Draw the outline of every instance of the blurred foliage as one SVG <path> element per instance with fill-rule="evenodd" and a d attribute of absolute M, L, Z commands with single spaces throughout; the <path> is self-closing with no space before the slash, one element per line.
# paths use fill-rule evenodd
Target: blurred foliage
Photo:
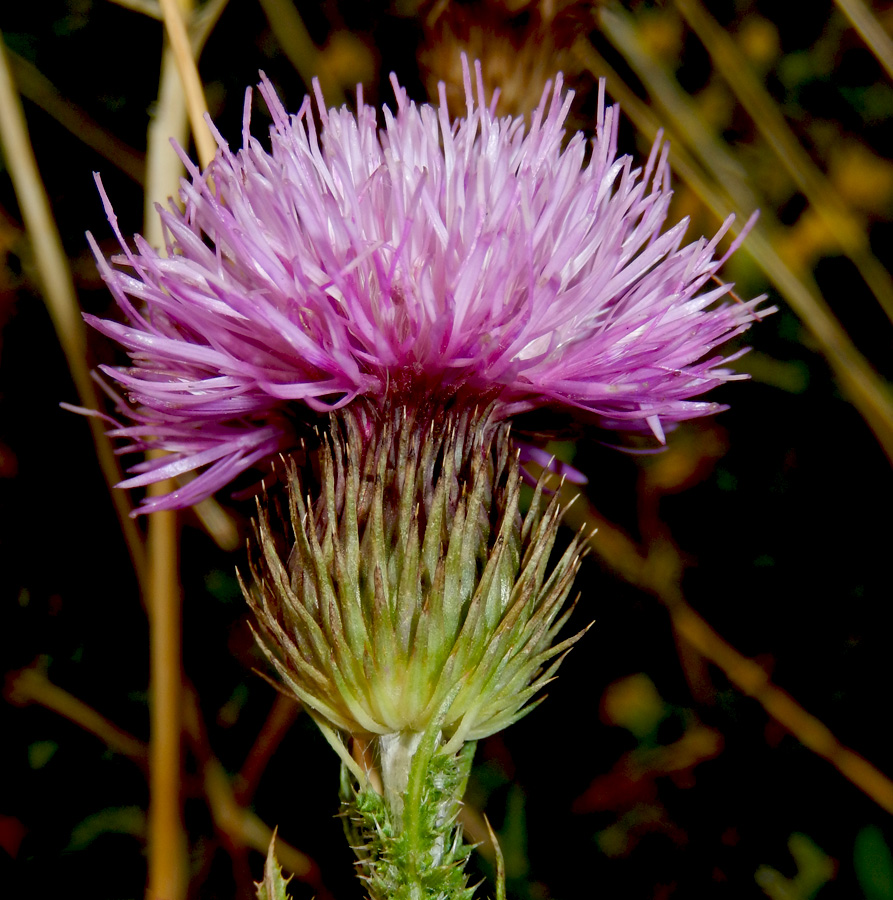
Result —
<path fill-rule="evenodd" d="M 588 479 L 588 525 L 601 524 L 578 586 L 583 597 L 571 628 L 598 622 L 568 659 L 546 702 L 517 726 L 482 743 L 468 793 L 468 832 L 482 844 L 475 864 L 492 876 L 480 810 L 494 823 L 504 851 L 509 896 L 523 900 L 563 897 L 893 898 L 892 833 L 887 815 L 681 638 L 654 585 L 677 591 L 730 642 L 857 752 L 889 771 L 891 477 L 879 422 L 853 406 L 863 372 L 841 366 L 819 325 L 766 272 L 769 251 L 838 318 L 884 398 L 893 369 L 893 329 L 881 303 L 890 286 L 893 227 L 893 85 L 837 4 L 731 0 L 580 3 L 567 0 L 312 2 L 229 0 L 207 39 L 200 66 L 212 115 L 227 139 L 240 141 L 244 90 L 263 68 L 293 110 L 317 73 L 330 103 L 347 102 L 360 80 L 368 103 L 388 103 L 390 71 L 421 101 L 445 78 L 462 113 L 456 77 L 460 48 L 481 58 L 489 87 L 501 86 L 500 112 L 522 114 L 538 101 L 545 79 L 560 67 L 576 92 L 571 127 L 591 131 L 600 74 L 624 104 L 622 147 L 641 156 L 650 145 L 649 123 L 666 126 L 677 168 L 673 215 L 691 217 L 689 237 L 713 232 L 726 210 L 762 208 L 762 244 L 752 238 L 727 267 L 741 297 L 766 292 L 782 309 L 747 335 L 755 350 L 736 364 L 753 379 L 716 392 L 731 411 L 678 429 L 663 455 L 625 455 L 585 434 L 562 444 Z M 0 882 L 4 896 L 40 899 L 82 891 L 97 900 L 140 896 L 145 880 L 147 630 L 139 590 L 83 421 L 57 407 L 77 400 L 46 311 L 12 184 L 0 168 L 0 552 L 3 560 L 0 635 L 7 701 L 1 707 L 3 785 L 0 789 Z M 251 828 L 279 825 L 297 871 L 288 891 L 294 898 L 360 897 L 337 814 L 338 762 L 311 724 L 251 670 L 266 668 L 252 641 L 233 570 L 243 557 L 216 547 L 192 513 L 182 524 L 184 664 L 192 710 L 183 783 L 192 898 L 254 898 L 267 846 Z M 90 173 L 100 170 L 125 232 L 140 231 L 147 120 L 156 110 L 162 30 L 157 19 L 106 0 L 46 0 L 2 6 L 0 25 L 23 96 L 32 142 L 84 309 L 115 316 L 82 236 L 89 228 L 109 253 L 113 243 Z M 776 119 L 747 112 L 745 74 L 758 86 Z M 251 502 L 220 497 L 244 537 Z M 90 334 L 90 364 L 121 361 L 99 336 Z M 871 10 L 885 36 L 893 30 L 893 6 L 874 2 Z M 704 39 L 698 9 L 731 43 Z M 254 131 L 264 133 L 267 113 L 256 109 Z M 781 162 L 786 139 L 796 164 Z M 741 77 L 722 74 L 730 59 Z"/>
<path fill-rule="evenodd" d="M 775 869 L 768 866 L 761 866 L 756 873 L 756 880 L 763 891 L 771 900 L 808 900 L 816 895 L 823 886 L 835 876 L 836 864 L 809 838 L 802 834 L 793 834 L 787 844 L 797 868 L 794 878 L 787 878 Z"/>
<path fill-rule="evenodd" d="M 888 900 L 893 897 L 893 854 L 880 828 L 870 825 L 860 830 L 856 837 L 854 851 L 854 864 L 859 883 L 866 900 Z"/>

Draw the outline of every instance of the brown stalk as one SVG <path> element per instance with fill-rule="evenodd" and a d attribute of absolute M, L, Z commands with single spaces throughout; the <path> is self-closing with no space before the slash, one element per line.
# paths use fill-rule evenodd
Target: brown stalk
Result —
<path fill-rule="evenodd" d="M 119 727 L 79 699 L 51 682 L 38 667 L 33 666 L 8 675 L 4 695 L 10 703 L 21 706 L 36 703 L 62 716 L 95 736 L 114 752 L 126 756 L 146 771 L 148 764 L 147 748 L 144 743 Z"/>
<path fill-rule="evenodd" d="M 271 757 L 302 710 L 301 706 L 296 700 L 277 692 L 274 697 L 272 707 L 248 754 L 236 780 L 237 788 L 234 795 L 237 802 L 242 805 L 249 804 L 256 791 L 261 777 Z"/>
<path fill-rule="evenodd" d="M 194 691 L 187 685 L 185 689 L 185 728 L 202 765 L 203 785 L 215 825 L 234 845 L 247 847 L 265 855 L 274 831 L 259 818 L 235 800 L 229 780 L 220 763 L 210 751 Z M 145 770 L 148 762 L 148 748 L 144 743 L 117 726 L 81 700 L 51 682 L 39 668 L 33 666 L 8 675 L 4 693 L 5 699 L 16 705 L 38 704 L 67 719 L 99 739 L 110 749 L 125 756 Z M 276 852 L 281 864 L 299 879 L 313 885 L 320 900 L 332 897 L 321 881 L 319 869 L 314 860 L 277 835 Z"/>
<path fill-rule="evenodd" d="M 170 511 L 152 513 L 148 522 L 149 579 L 144 586 L 149 621 L 150 665 L 150 756 L 147 900 L 184 900 L 188 885 L 188 844 L 183 821 L 181 788 L 182 774 L 182 647 L 177 513 Z M 148 126 L 144 220 L 144 234 L 149 243 L 162 248 L 163 238 L 154 203 L 176 193 L 182 166 L 169 144 L 171 137 L 184 145 L 188 136 L 186 103 L 179 73 L 180 65 L 170 41 L 165 41 L 162 53 L 157 112 Z M 164 494 L 176 487 L 171 481 L 150 486 L 149 496 Z"/>
<path fill-rule="evenodd" d="M 201 80 L 197 68 L 184 18 L 184 8 L 191 9 L 191 2 L 184 0 L 160 0 L 166 32 L 172 49 L 186 102 L 186 107 L 200 164 L 204 168 L 213 160 L 216 150 L 215 143 L 204 117 L 207 112 L 207 105 Z"/>
<path fill-rule="evenodd" d="M 122 7 L 160 21 L 163 17 L 158 0 L 109 0 Z"/>
<path fill-rule="evenodd" d="M 165 203 L 169 197 L 176 196 L 179 189 L 179 181 L 184 173 L 182 164 L 170 145 L 171 138 L 184 147 L 188 141 L 188 115 L 176 57 L 170 43 L 166 40 L 163 48 L 156 111 L 149 124 L 147 142 L 146 176 L 144 198 L 144 218 L 143 235 L 152 247 L 164 247 L 164 240 L 160 220 L 155 210 L 155 203 Z M 235 523 L 214 498 L 208 498 L 197 503 L 192 510 L 217 545 L 226 551 L 238 548 L 240 538 Z M 206 27 L 209 20 L 206 15 L 202 20 L 202 32 L 190 32 L 193 50 L 197 55 L 207 38 Z M 226 0 L 216 0 L 215 10 L 222 10 Z M 188 481 L 190 476 L 185 476 L 181 481 Z"/>
<path fill-rule="evenodd" d="M 218 760 L 210 751 L 209 742 L 195 691 L 189 684 L 184 688 L 184 726 L 192 750 L 200 765 L 205 793 L 216 827 L 235 847 L 248 847 L 266 855 L 275 831 L 238 801 L 229 777 Z M 297 878 L 314 886 L 318 900 L 331 900 L 331 894 L 324 885 L 318 865 L 313 859 L 282 840 L 277 833 L 275 850 L 279 863 Z"/>
<path fill-rule="evenodd" d="M 177 516 L 172 510 L 151 514 L 149 525 L 150 578 L 146 589 L 150 624 L 151 682 L 151 741 L 148 898 L 178 900 L 185 895 L 188 879 L 187 842 L 184 830 L 180 789 L 182 772 L 181 751 L 182 717 L 182 647 Z M 157 116 L 151 121 L 147 141 L 147 174 L 144 235 L 151 244 L 164 246 L 153 202 L 176 194 L 182 166 L 168 144 L 172 136 L 185 145 L 187 115 L 191 126 L 200 163 L 204 168 L 212 161 L 216 147 L 204 117 L 207 108 L 195 59 L 226 1 L 219 0 L 191 37 L 183 20 L 192 13 L 192 0 L 162 0 L 161 6 L 168 40 L 163 51 Z M 234 526 L 213 500 L 200 505 L 199 515 L 211 528 L 221 545 L 233 545 Z M 176 487 L 170 482 L 151 486 L 150 497 L 167 493 Z"/>
<path fill-rule="evenodd" d="M 22 95 L 42 109 L 73 135 L 117 167 L 137 183 L 142 184 L 144 176 L 145 162 L 142 154 L 107 131 L 90 117 L 86 112 L 60 93 L 54 84 L 42 74 L 38 68 L 7 47 L 6 51 L 16 80 Z"/>
<path fill-rule="evenodd" d="M 318 81 L 324 98 L 328 104 L 339 104 L 345 101 L 344 92 L 338 79 L 331 71 L 325 56 L 315 45 L 294 3 L 290 0 L 259 0 L 260 5 L 276 38 L 289 61 L 294 67 L 307 86 L 315 77 Z"/>
<path fill-rule="evenodd" d="M 188 881 L 187 844 L 183 821 L 181 789 L 182 775 L 181 744 L 182 722 L 182 648 L 177 511 L 165 510 L 150 515 L 148 532 L 149 578 L 146 587 L 150 644 L 150 781 L 147 900 L 185 900 Z M 150 495 L 163 494 L 175 488 L 171 482 L 151 485 Z"/>

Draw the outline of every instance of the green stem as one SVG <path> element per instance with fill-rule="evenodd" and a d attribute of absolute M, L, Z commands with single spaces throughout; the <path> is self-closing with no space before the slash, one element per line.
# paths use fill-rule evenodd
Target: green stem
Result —
<path fill-rule="evenodd" d="M 443 753 L 441 734 L 429 730 L 424 734 L 408 732 L 377 739 L 384 793 L 384 797 L 368 785 L 359 789 L 347 770 L 343 769 L 342 786 L 345 827 L 350 842 L 361 862 L 361 872 L 372 900 L 470 900 L 472 893 L 463 870 L 470 848 L 462 843 L 461 828 L 456 821 L 474 753 L 474 743 L 468 743 L 456 754 Z"/>

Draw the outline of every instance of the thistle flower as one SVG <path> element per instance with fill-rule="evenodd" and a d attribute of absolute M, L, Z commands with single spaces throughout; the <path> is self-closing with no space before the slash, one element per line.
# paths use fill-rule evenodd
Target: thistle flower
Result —
<path fill-rule="evenodd" d="M 163 256 L 138 237 L 127 246 L 104 192 L 105 207 L 125 255 L 107 264 L 93 241 L 101 272 L 127 317 L 125 323 L 89 320 L 128 349 L 133 366 L 105 370 L 130 395 L 132 423 L 115 430 L 133 449 L 160 448 L 169 453 L 138 465 L 123 486 L 139 486 L 196 470 L 199 474 L 187 487 L 143 505 L 143 510 L 187 505 L 217 490 L 245 469 L 294 443 L 300 419 L 329 412 L 315 476 L 305 482 L 287 460 L 290 537 L 282 536 L 267 498 L 258 504 L 252 586 L 243 588 L 257 618 L 262 646 L 287 689 L 304 703 L 345 763 L 345 818 L 372 899 L 469 898 L 457 814 L 474 742 L 523 716 L 578 635 L 551 646 L 567 617 L 564 605 L 579 564 L 580 537 L 548 568 L 560 516 L 559 493 L 544 505 L 542 481 L 525 516 L 520 511 L 520 450 L 508 439 L 513 415 L 545 405 L 580 411 L 604 426 L 651 430 L 660 441 L 667 425 L 720 408 L 693 398 L 733 375 L 711 351 L 754 321 L 757 303 L 723 302 L 732 289 L 716 281 L 718 244 L 732 224 L 729 218 L 714 238 L 683 246 L 685 221 L 661 233 L 670 201 L 666 145 L 657 140 L 643 169 L 616 154 L 618 109 L 605 107 L 603 84 L 589 159 L 582 134 L 563 140 L 570 99 L 559 78 L 545 90 L 531 121 L 496 118 L 477 66 L 475 87 L 465 62 L 466 118 L 451 122 L 443 84 L 438 107 L 413 105 L 394 78 L 397 112 L 384 111 L 383 131 L 358 90 L 357 113 L 325 109 L 317 88 L 318 131 L 309 100 L 290 118 L 265 78 L 259 88 L 273 117 L 270 152 L 249 134 L 250 91 L 246 101 L 242 149 L 234 154 L 218 134 L 218 156 L 203 173 L 188 161 L 178 206 L 160 212 L 168 243 Z"/>
<path fill-rule="evenodd" d="M 545 91 L 528 127 L 519 119 L 496 119 L 477 68 L 476 88 L 465 64 L 466 118 L 450 122 L 442 84 L 439 107 L 415 105 L 393 77 L 397 111 L 385 110 L 382 131 L 358 88 L 357 111 L 326 110 L 317 89 L 318 130 L 310 99 L 290 118 L 265 78 L 259 89 L 273 116 L 270 151 L 249 134 L 250 91 L 246 99 L 242 150 L 233 153 L 220 136 L 215 161 L 202 173 L 181 153 L 192 179 L 182 181 L 179 207 L 160 210 L 168 244 L 163 256 L 138 236 L 130 249 L 103 192 L 105 207 L 124 254 L 108 264 L 90 237 L 102 274 L 127 318 L 124 323 L 86 317 L 95 327 L 127 348 L 132 367 L 104 369 L 130 396 L 129 423 L 112 431 L 134 450 L 156 447 L 169 453 L 134 466 L 122 487 L 136 487 L 197 470 L 199 476 L 177 492 L 145 502 L 141 511 L 189 505 L 224 486 L 239 473 L 296 441 L 294 424 L 304 413 L 336 410 L 363 398 L 378 404 L 421 406 L 460 394 L 490 403 L 495 421 L 543 405 L 579 410 L 604 427 L 651 430 L 662 442 L 665 426 L 722 408 L 694 398 L 734 376 L 712 350 L 753 322 L 758 302 L 723 302 L 732 288 L 717 281 L 717 246 L 733 221 L 727 220 L 713 239 L 684 244 L 685 220 L 661 234 L 670 201 L 667 146 L 657 139 L 643 169 L 617 154 L 618 108 L 605 106 L 602 84 L 590 157 L 581 133 L 564 142 L 563 124 L 571 102 L 559 76 Z"/>

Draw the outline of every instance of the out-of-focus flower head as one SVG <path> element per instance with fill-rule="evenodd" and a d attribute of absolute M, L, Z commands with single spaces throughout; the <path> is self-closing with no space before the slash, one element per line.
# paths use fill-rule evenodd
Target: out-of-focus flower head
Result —
<path fill-rule="evenodd" d="M 290 117 L 265 78 L 259 89 L 273 117 L 270 151 L 249 133 L 250 91 L 246 100 L 242 149 L 233 153 L 218 134 L 218 156 L 203 173 L 182 154 L 192 179 L 182 181 L 179 206 L 160 210 L 167 238 L 166 255 L 136 237 L 134 250 L 127 245 L 104 193 L 102 198 L 124 254 L 108 264 L 91 240 L 103 276 L 126 316 L 124 323 L 86 317 L 95 327 L 127 348 L 132 367 L 104 369 L 129 395 L 131 423 L 113 430 L 135 450 L 157 447 L 169 453 L 134 466 L 124 487 L 136 487 L 188 472 L 201 472 L 182 490 L 144 503 L 143 510 L 189 505 L 222 487 L 239 473 L 291 443 L 296 412 L 335 410 L 361 397 L 384 404 L 436 405 L 458 395 L 492 402 L 496 420 L 545 405 L 581 410 L 603 426 L 652 431 L 661 441 L 666 425 L 719 410 L 718 404 L 691 399 L 734 376 L 712 350 L 755 320 L 757 303 L 728 300 L 731 287 L 717 281 L 717 246 L 732 224 L 729 218 L 713 239 L 684 244 L 685 220 L 662 232 L 670 200 L 667 146 L 658 138 L 643 169 L 616 153 L 618 108 L 605 106 L 602 84 L 590 154 L 580 132 L 565 142 L 563 126 L 571 101 L 558 76 L 530 120 L 496 118 L 476 69 L 476 85 L 465 64 L 466 118 L 450 121 L 442 84 L 439 107 L 413 104 L 392 76 L 397 112 L 385 108 L 382 130 L 358 88 L 357 111 L 326 109 L 317 91 L 318 128 L 310 98 Z"/>

